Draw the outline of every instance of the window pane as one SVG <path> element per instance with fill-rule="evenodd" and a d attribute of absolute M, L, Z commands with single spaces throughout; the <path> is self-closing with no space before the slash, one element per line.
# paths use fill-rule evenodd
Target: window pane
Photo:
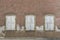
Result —
<path fill-rule="evenodd" d="M 45 16 L 45 30 L 54 30 L 54 16 Z"/>
<path fill-rule="evenodd" d="M 6 30 L 15 30 L 15 18 L 17 17 L 13 16 L 6 16 Z"/>
<path fill-rule="evenodd" d="M 34 30 L 35 24 L 35 16 L 31 15 L 27 15 L 29 16 L 26 16 L 26 22 L 25 25 L 26 23 L 25 27 L 26 25 L 26 30 Z"/>

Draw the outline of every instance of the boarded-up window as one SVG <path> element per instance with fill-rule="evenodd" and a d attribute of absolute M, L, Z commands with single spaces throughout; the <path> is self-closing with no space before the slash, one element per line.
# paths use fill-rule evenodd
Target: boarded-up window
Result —
<path fill-rule="evenodd" d="M 46 15 L 45 18 L 45 30 L 54 30 L 54 16 L 50 15 Z"/>
<path fill-rule="evenodd" d="M 26 30 L 34 30 L 35 26 L 35 16 L 33 15 L 28 15 L 25 17 L 26 21 L 25 19 L 25 24 Z"/>
<path fill-rule="evenodd" d="M 15 20 L 16 16 L 14 15 L 10 16 L 6 16 L 6 30 L 15 30 L 15 25 L 16 21 Z"/>

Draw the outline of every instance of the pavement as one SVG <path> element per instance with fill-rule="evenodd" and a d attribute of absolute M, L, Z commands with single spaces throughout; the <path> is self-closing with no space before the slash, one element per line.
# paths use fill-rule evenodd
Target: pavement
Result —
<path fill-rule="evenodd" d="M 23 37 L 21 38 L 0 38 L 0 40 L 60 40 L 60 38 L 34 38 L 26 37 L 28 38 Z"/>

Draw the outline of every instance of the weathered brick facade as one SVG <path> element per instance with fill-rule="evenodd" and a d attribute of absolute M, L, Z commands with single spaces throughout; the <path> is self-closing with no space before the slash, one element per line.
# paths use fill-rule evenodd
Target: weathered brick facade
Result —
<path fill-rule="evenodd" d="M 60 18 L 60 0 L 0 0 L 0 23 L 1 27 L 3 25 L 5 25 L 5 15 L 9 14 L 13 14 L 16 15 L 17 19 L 16 18 L 17 22 L 16 24 L 18 24 L 22 26 L 26 25 L 25 24 L 25 15 L 30 15 L 31 14 L 36 16 L 36 26 L 39 26 L 44 25 L 44 16 L 48 14 L 51 14 L 55 16 L 55 25 L 60 25 L 60 22 L 58 21 L 59 19 L 57 18 Z M 30 34 L 26 32 L 25 32 L 22 34 L 22 31 L 20 37 L 21 35 L 23 36 L 27 36 L 27 34 L 31 36 L 37 37 L 41 36 L 42 37 L 60 37 L 60 33 L 56 33 L 55 31 L 53 32 L 40 32 L 42 33 L 38 32 L 33 32 L 35 33 L 31 32 L 30 33 L 32 34 Z M 6 34 L 9 35 L 11 34 Z M 16 33 L 15 34 L 16 36 Z"/>

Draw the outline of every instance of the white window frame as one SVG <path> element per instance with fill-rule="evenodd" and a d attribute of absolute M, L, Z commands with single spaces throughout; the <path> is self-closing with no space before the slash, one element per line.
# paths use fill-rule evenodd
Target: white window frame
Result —
<path fill-rule="evenodd" d="M 27 15 L 25 16 L 25 27 L 27 28 L 25 29 L 26 31 L 32 31 L 32 30 L 35 30 L 35 15 Z M 27 21 L 27 17 L 29 19 L 28 17 L 33 17 L 34 22 L 32 23 L 34 27 L 32 28 L 32 26 L 31 27 L 27 27 L 27 24 L 29 25 L 29 22 Z M 28 23 L 27 23 L 28 22 Z"/>
<path fill-rule="evenodd" d="M 46 31 L 53 31 L 54 30 L 54 22 L 56 21 L 54 20 L 55 18 L 54 18 L 54 15 L 45 15 L 45 29 Z M 51 22 L 51 19 L 52 19 L 52 22 Z M 53 17 L 53 18 L 50 18 Z M 50 17 L 48 18 L 48 17 Z M 48 24 L 48 26 L 47 25 Z M 49 26 L 49 25 L 51 25 Z M 47 21 L 46 20 L 47 20 Z M 47 23 L 47 24 L 46 23 Z M 49 23 L 49 24 L 48 24 Z M 50 27 L 51 26 L 51 27 Z"/>
<path fill-rule="evenodd" d="M 5 30 L 16 30 L 16 15 L 6 15 L 6 24 Z M 13 27 L 7 28 L 10 26 L 6 25 L 9 23 L 7 22 L 8 18 L 7 20 L 8 17 L 14 17 L 14 21 L 15 19 L 14 24 L 14 29 Z M 11 22 L 13 19 L 11 18 Z M 11 25 L 12 27 L 12 24 Z"/>

